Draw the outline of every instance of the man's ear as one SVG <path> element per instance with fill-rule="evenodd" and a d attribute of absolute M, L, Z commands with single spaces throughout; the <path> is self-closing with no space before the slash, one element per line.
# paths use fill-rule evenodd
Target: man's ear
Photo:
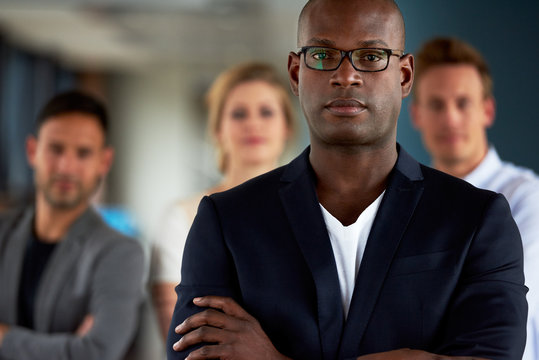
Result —
<path fill-rule="evenodd" d="M 300 56 L 294 52 L 290 52 L 288 58 L 288 67 L 289 79 L 292 92 L 297 96 L 299 95 L 298 89 L 299 81 Z"/>
<path fill-rule="evenodd" d="M 485 126 L 487 128 L 491 127 L 494 123 L 496 108 L 495 100 L 493 96 L 490 96 L 485 99 L 484 100 L 484 107 L 486 119 Z"/>
<path fill-rule="evenodd" d="M 412 88 L 414 76 L 414 60 L 413 55 L 409 54 L 405 54 L 400 60 L 400 80 L 402 92 L 402 98 L 407 97 L 410 93 Z"/>
<path fill-rule="evenodd" d="M 103 150 L 101 164 L 101 168 L 100 172 L 102 176 L 104 176 L 109 172 L 113 162 L 114 156 L 114 149 L 110 146 L 106 146 Z"/>
<path fill-rule="evenodd" d="M 26 139 L 25 147 L 28 164 L 33 168 L 35 163 L 35 159 L 37 148 L 37 139 L 36 137 L 32 135 L 28 135 Z"/>

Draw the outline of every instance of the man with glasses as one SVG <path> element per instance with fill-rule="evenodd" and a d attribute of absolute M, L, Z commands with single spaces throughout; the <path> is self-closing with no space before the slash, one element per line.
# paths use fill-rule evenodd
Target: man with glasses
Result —
<path fill-rule="evenodd" d="M 229 191 L 203 198 L 187 240 L 182 268 L 182 282 L 177 288 L 178 299 L 168 338 L 168 359 L 212 359 L 442 359 L 467 356 L 518 360 L 524 348 L 526 309 L 521 242 L 504 196 L 475 188 L 465 182 L 416 163 L 396 142 L 397 120 L 403 98 L 410 94 L 415 63 L 411 54 L 404 54 L 404 23 L 399 9 L 392 0 L 309 0 L 300 16 L 298 30 L 299 53 L 290 53 L 288 61 L 290 84 L 299 99 L 309 127 L 311 145 L 296 160 Z"/>
<path fill-rule="evenodd" d="M 507 198 L 522 238 L 524 253 L 524 267 L 526 283 L 529 289 L 527 296 L 529 307 L 526 348 L 523 359 L 539 359 L 539 321 L 537 313 L 539 309 L 539 269 L 536 264 L 539 258 L 539 179 L 531 170 L 519 167 L 501 160 L 493 146 L 489 146 L 487 138 L 487 128 L 493 124 L 495 113 L 492 80 L 487 64 L 479 52 L 463 41 L 453 38 L 436 38 L 425 43 L 417 54 L 416 83 L 414 94 L 414 100 L 410 109 L 414 125 L 421 133 L 424 144 L 432 157 L 433 166 L 437 169 L 463 179 L 478 187 L 501 193 Z"/>

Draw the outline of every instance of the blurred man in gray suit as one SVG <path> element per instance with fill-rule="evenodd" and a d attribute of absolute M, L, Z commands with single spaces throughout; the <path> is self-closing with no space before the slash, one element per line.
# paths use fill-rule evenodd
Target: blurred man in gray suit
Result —
<path fill-rule="evenodd" d="M 37 120 L 37 136 L 29 136 L 26 145 L 28 160 L 34 171 L 36 192 L 34 205 L 0 218 L 0 319 L 0 359 L 101 359 L 121 359 L 125 353 L 137 328 L 139 306 L 142 300 L 143 254 L 141 247 L 136 241 L 125 237 L 108 227 L 90 205 L 90 200 L 101 180 L 110 169 L 114 151 L 106 143 L 107 115 L 104 106 L 94 98 L 78 91 L 72 91 L 55 96 L 46 104 Z"/>

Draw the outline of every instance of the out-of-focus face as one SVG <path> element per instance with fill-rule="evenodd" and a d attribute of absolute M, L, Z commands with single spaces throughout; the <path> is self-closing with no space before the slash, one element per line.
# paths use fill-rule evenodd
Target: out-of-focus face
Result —
<path fill-rule="evenodd" d="M 229 94 L 225 102 L 217 136 L 221 149 L 227 157 L 228 166 L 275 166 L 284 149 L 289 131 L 281 99 L 277 89 L 263 81 L 255 80 L 237 85 Z"/>
<path fill-rule="evenodd" d="M 92 115 L 80 113 L 67 113 L 49 118 L 43 123 L 36 138 L 30 136 L 27 141 L 27 153 L 29 162 L 34 171 L 37 199 L 43 199 L 49 206 L 59 209 L 74 209 L 88 204 L 102 177 L 108 172 L 112 159 L 112 149 L 105 146 L 104 133 L 96 118 Z"/>
<path fill-rule="evenodd" d="M 376 147 L 393 146 L 396 140 L 396 125 L 403 97 L 407 96 L 410 90 L 413 77 L 413 59 L 410 54 L 401 59 L 397 56 L 390 56 L 388 67 L 381 72 L 363 72 L 355 70 L 348 58 L 345 58 L 338 69 L 331 71 L 321 71 L 306 67 L 303 54 L 290 53 L 288 66 L 292 89 L 299 98 L 309 126 L 312 145 L 321 144 L 325 146 L 355 145 Z M 318 1 L 309 8 L 299 29 L 298 47 L 309 46 L 324 46 L 346 51 L 361 48 L 385 48 L 402 51 L 404 45 L 402 23 L 398 13 L 387 1 Z"/>
<path fill-rule="evenodd" d="M 471 171 L 474 167 L 478 165 L 488 150 L 488 144 L 486 130 L 492 124 L 494 117 L 494 100 L 490 98 L 485 98 L 481 79 L 478 71 L 471 65 L 464 64 L 454 65 L 452 64 L 435 66 L 427 70 L 416 85 L 416 99 L 411 109 L 414 126 L 421 132 L 424 144 L 433 158 L 434 164 L 448 166 L 463 165 Z"/>

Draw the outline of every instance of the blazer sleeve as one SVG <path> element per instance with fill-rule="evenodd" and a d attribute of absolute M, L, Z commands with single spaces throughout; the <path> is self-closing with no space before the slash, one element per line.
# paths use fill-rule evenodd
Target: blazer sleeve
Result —
<path fill-rule="evenodd" d="M 102 253 L 96 265 L 92 280 L 90 302 L 90 313 L 94 318 L 94 323 L 88 334 L 82 337 L 69 333 L 42 333 L 16 326 L 11 327 L 7 333 L 0 348 L 0 360 L 6 360 L 24 359 L 29 360 L 40 360 L 44 358 L 60 360 L 116 360 L 121 358 L 126 351 L 137 328 L 139 308 L 142 300 L 142 282 L 144 270 L 144 254 L 139 244 L 132 240 L 120 241 L 109 247 Z"/>
<path fill-rule="evenodd" d="M 508 203 L 502 195 L 495 194 L 487 207 L 481 222 L 470 244 L 458 285 L 451 302 L 444 331 L 445 335 L 443 345 L 437 353 L 452 355 L 479 356 L 494 359 L 518 359 L 522 358 L 526 335 L 527 304 L 525 296 L 528 289 L 524 286 L 522 243 L 517 227 L 511 215 Z"/>
<path fill-rule="evenodd" d="M 200 346 L 190 348 L 182 352 L 175 352 L 171 346 L 182 337 L 174 332 L 175 327 L 184 321 L 188 317 L 205 309 L 194 305 L 192 301 L 195 297 L 212 295 L 232 297 L 239 302 L 238 290 L 235 267 L 231 254 L 226 244 L 218 213 L 211 198 L 205 196 L 199 205 L 198 211 L 187 238 L 183 256 L 181 274 L 181 282 L 176 288 L 177 300 L 169 330 L 167 341 L 167 359 L 184 359 L 192 351 Z"/>

